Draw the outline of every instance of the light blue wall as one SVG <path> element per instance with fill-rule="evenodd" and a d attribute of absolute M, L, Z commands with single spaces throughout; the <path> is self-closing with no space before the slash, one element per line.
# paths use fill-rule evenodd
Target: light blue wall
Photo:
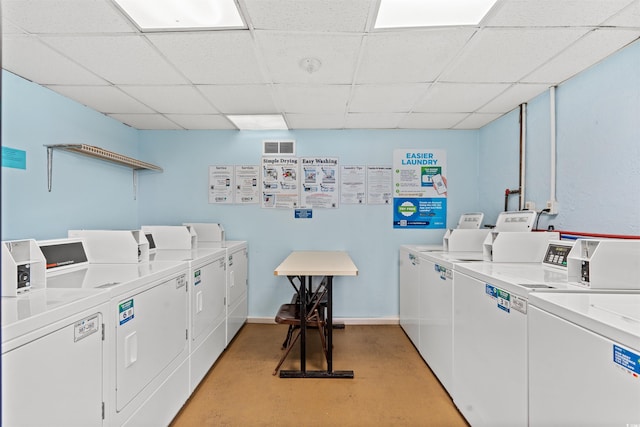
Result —
<path fill-rule="evenodd" d="M 559 213 L 555 216 L 541 216 L 539 225 L 542 229 L 551 224 L 557 229 L 584 232 L 640 235 L 640 40 L 636 42 L 559 86 L 556 91 L 557 157 L 556 197 L 559 203 Z M 519 124 L 518 111 L 513 112 L 480 129 L 480 209 L 493 218 L 499 209 L 498 199 L 504 200 L 504 189 L 518 187 Z M 550 194 L 550 95 L 548 91 L 527 104 L 527 128 L 525 199 L 535 202 L 537 210 L 544 208 Z M 515 208 L 517 195 L 511 207 Z"/>
<path fill-rule="evenodd" d="M 27 152 L 27 170 L 2 168 L 2 240 L 63 237 L 71 228 L 101 228 L 132 229 L 144 224 L 176 224 L 186 221 L 220 221 L 226 228 L 229 238 L 250 241 L 250 316 L 272 316 L 276 306 L 292 293 L 287 284 L 272 276 L 272 270 L 291 249 L 348 249 L 362 272 L 358 278 L 346 279 L 336 287 L 337 315 L 348 317 L 393 317 L 398 315 L 397 259 L 398 246 L 405 243 L 438 243 L 443 231 L 392 230 L 390 206 L 342 206 L 336 210 L 314 210 L 313 220 L 294 220 L 290 211 L 261 209 L 257 206 L 223 206 L 207 204 L 207 166 L 218 164 L 259 164 L 262 139 L 295 138 L 299 156 L 338 156 L 342 164 L 391 164 L 393 148 L 439 148 L 447 150 L 450 226 L 465 211 L 481 210 L 490 224 L 504 207 L 504 189 L 518 187 L 518 111 L 514 111 L 477 131 L 300 131 L 281 133 L 214 131 L 136 131 L 61 96 L 3 71 L 2 145 Z M 557 193 L 561 214 L 540 220 L 541 228 L 550 223 L 563 230 L 640 235 L 640 41 L 558 87 L 557 93 Z M 545 205 L 549 192 L 549 96 L 547 92 L 528 103 L 527 162 L 527 200 L 533 200 L 539 209 Z M 53 192 L 47 192 L 45 144 L 86 143 L 158 164 L 165 169 L 164 173 L 145 172 L 140 175 L 138 201 L 133 199 L 132 172 L 126 168 L 64 152 L 54 154 Z M 513 197 L 509 208 L 517 207 L 517 196 Z"/>
<path fill-rule="evenodd" d="M 418 148 L 445 149 L 447 153 L 449 223 L 455 223 L 462 212 L 477 210 L 477 131 L 349 131 L 296 131 L 281 133 L 218 131 L 141 131 L 140 154 L 144 159 L 163 166 L 165 173 L 140 177 L 140 217 L 143 225 L 164 224 L 179 224 L 183 222 L 219 222 L 223 224 L 229 240 L 248 240 L 250 248 L 250 275 L 249 312 L 251 316 L 272 317 L 279 305 L 290 298 L 292 289 L 285 279 L 273 277 L 273 269 L 294 249 L 336 249 L 349 251 L 360 271 L 358 278 L 340 278 L 335 288 L 336 315 L 342 317 L 396 317 L 398 313 L 398 248 L 403 243 L 440 243 L 445 230 L 416 231 L 392 229 L 392 206 L 366 205 L 342 205 L 337 209 L 314 209 L 312 220 L 294 219 L 292 210 L 261 209 L 258 205 L 208 205 L 208 165 L 260 164 L 263 139 L 295 139 L 298 156 L 338 156 L 341 164 L 392 165 L 394 148 Z"/>
<path fill-rule="evenodd" d="M 137 131 L 47 89 L 3 71 L 2 82 L 2 145 L 26 151 L 26 170 L 2 167 L 2 240 L 10 240 L 28 238 L 43 239 L 65 237 L 69 228 L 114 228 L 127 229 L 136 228 L 138 221 L 138 203 L 133 199 L 132 173 L 130 169 L 70 153 L 55 151 L 53 158 L 52 192 L 47 191 L 47 151 L 44 145 L 85 143 L 135 157 L 137 153 Z"/>

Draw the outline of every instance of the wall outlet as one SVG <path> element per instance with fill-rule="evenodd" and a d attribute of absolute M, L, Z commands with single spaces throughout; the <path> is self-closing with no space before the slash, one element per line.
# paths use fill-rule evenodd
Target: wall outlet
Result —
<path fill-rule="evenodd" d="M 535 202 L 531 201 L 526 201 L 525 204 L 525 209 L 528 210 L 535 211 Z"/>
<path fill-rule="evenodd" d="M 552 215 L 556 215 L 558 212 L 558 202 L 554 200 L 550 201 L 547 201 L 546 208 L 546 209 L 550 210 L 547 213 L 547 214 Z"/>

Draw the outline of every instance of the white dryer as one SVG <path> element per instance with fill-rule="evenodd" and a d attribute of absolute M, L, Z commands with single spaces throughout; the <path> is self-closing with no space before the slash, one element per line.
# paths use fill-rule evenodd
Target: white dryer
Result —
<path fill-rule="evenodd" d="M 226 251 L 221 248 L 215 249 L 203 249 L 184 250 L 176 249 L 157 249 L 150 253 L 150 261 L 159 260 L 187 261 L 189 267 L 188 295 L 189 301 L 189 361 L 190 381 L 189 392 L 193 391 L 204 377 L 226 347 Z"/>
<path fill-rule="evenodd" d="M 226 345 L 228 346 L 231 341 L 246 322 L 248 314 L 248 246 L 246 241 L 232 241 L 227 240 L 219 242 L 202 242 L 198 241 L 198 248 L 220 248 L 225 249 L 227 258 L 226 287 L 226 310 L 227 322 Z"/>
<path fill-rule="evenodd" d="M 528 334 L 529 394 L 529 425 L 533 427 L 554 425 L 597 426 L 627 426 L 640 425 L 640 295 L 619 293 L 536 293 L 529 297 Z"/>
<path fill-rule="evenodd" d="M 187 292 L 188 266 L 186 262 L 174 261 L 162 261 L 115 264 L 89 264 L 82 239 L 63 239 L 52 241 L 38 242 L 51 268 L 47 273 L 47 285 L 49 289 L 66 290 L 71 289 L 86 290 L 103 289 L 108 293 L 108 313 L 105 317 L 105 343 L 107 350 L 105 365 L 108 392 L 105 404 L 105 418 L 110 426 L 135 425 L 168 425 L 189 396 Z"/>
<path fill-rule="evenodd" d="M 35 289 L 14 297 L 2 297 L 2 426 L 69 426 L 80 427 L 108 425 L 104 413 L 104 403 L 107 397 L 103 363 L 106 353 L 106 346 L 103 340 L 103 325 L 108 314 L 108 292 L 94 289 Z"/>

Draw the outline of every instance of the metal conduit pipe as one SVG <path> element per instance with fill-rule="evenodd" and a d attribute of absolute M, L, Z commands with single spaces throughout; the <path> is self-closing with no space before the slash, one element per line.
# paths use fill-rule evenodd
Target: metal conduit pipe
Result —
<path fill-rule="evenodd" d="M 524 210 L 525 202 L 525 183 L 526 161 L 526 111 L 527 103 L 520 104 L 520 148 L 519 171 L 519 210 Z"/>

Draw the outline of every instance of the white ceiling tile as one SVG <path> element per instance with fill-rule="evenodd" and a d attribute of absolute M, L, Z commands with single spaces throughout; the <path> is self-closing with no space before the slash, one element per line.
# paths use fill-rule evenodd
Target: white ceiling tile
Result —
<path fill-rule="evenodd" d="M 402 128 L 419 129 L 447 129 L 451 128 L 468 116 L 468 113 L 411 113 L 401 120 L 398 126 Z"/>
<path fill-rule="evenodd" d="M 362 32 L 366 30 L 367 19 L 372 3 L 376 0 L 318 0 L 312 1 L 290 0 L 244 0 L 245 5 L 250 17 L 251 24 L 257 29 L 315 32 Z"/>
<path fill-rule="evenodd" d="M 362 38 L 360 35 L 345 35 L 327 34 L 323 35 L 299 33 L 293 34 L 270 32 L 256 32 L 256 39 L 263 52 L 269 74 L 275 83 L 298 83 L 315 84 L 319 83 L 332 84 L 350 84 L 354 76 L 354 70 Z M 311 57 L 321 60 L 321 66 L 318 71 L 311 74 L 301 68 L 299 64 L 302 59 Z"/>
<path fill-rule="evenodd" d="M 161 114 L 109 114 L 109 116 L 136 129 L 147 129 L 174 130 L 183 129 L 178 125 L 171 121 Z"/>
<path fill-rule="evenodd" d="M 424 84 L 421 85 L 412 84 L 408 85 L 361 85 L 355 86 L 348 108 L 349 112 L 409 112 L 412 108 L 420 96 L 426 92 L 428 85 Z"/>
<path fill-rule="evenodd" d="M 234 130 L 236 129 L 224 116 L 220 115 L 192 114 L 167 114 L 166 116 L 173 122 L 186 129 L 194 129 L 207 130 L 214 129 L 218 130 L 223 129 Z"/>
<path fill-rule="evenodd" d="M 566 80 L 608 56 L 634 40 L 640 37 L 640 30 L 604 29 L 597 29 L 588 34 L 569 47 L 558 56 L 523 78 L 523 82 L 561 82 Z"/>
<path fill-rule="evenodd" d="M 311 86 L 297 85 L 276 85 L 275 89 L 283 111 L 287 113 L 304 113 L 341 114 L 345 114 L 351 88 L 349 85 L 333 85 L 323 86 L 315 85 Z"/>
<path fill-rule="evenodd" d="M 167 114 L 169 113 L 192 114 L 211 114 L 218 113 L 207 101 L 193 86 L 185 85 L 179 86 L 120 86 L 123 91 L 159 113 Z"/>
<path fill-rule="evenodd" d="M 135 27 L 128 20 L 109 0 L 2 0 L 2 15 L 17 25 L 30 33 L 43 34 L 61 33 L 59 34 L 82 33 L 135 32 Z"/>
<path fill-rule="evenodd" d="M 456 129 L 478 129 L 486 125 L 496 119 L 502 116 L 502 114 L 494 114 L 472 113 L 453 128 Z"/>
<path fill-rule="evenodd" d="M 413 111 L 418 112 L 440 113 L 459 112 L 472 112 L 481 107 L 507 89 L 509 85 L 505 84 L 474 84 L 436 83 L 430 88 L 425 97 L 416 104 Z"/>
<path fill-rule="evenodd" d="M 399 123 L 406 114 L 400 113 L 349 113 L 346 117 L 345 128 L 370 129 L 392 129 L 397 128 Z"/>
<path fill-rule="evenodd" d="M 503 114 L 511 111 L 519 106 L 520 104 L 525 103 L 542 93 L 549 88 L 552 84 L 515 84 L 478 110 L 478 112 L 485 113 L 499 113 Z"/>
<path fill-rule="evenodd" d="M 148 34 L 148 38 L 171 63 L 178 69 L 194 84 L 247 84 L 266 83 L 257 58 L 252 38 L 249 31 L 213 31 L 207 32 Z"/>
<path fill-rule="evenodd" d="M 637 28 L 640 27 L 640 0 L 634 0 L 629 6 L 613 17 L 605 22 L 605 25 L 610 26 L 624 26 L 633 27 Z"/>
<path fill-rule="evenodd" d="M 113 86 L 57 86 L 49 86 L 50 89 L 93 109 L 105 113 L 154 113 L 151 109 L 124 93 L 119 89 Z"/>
<path fill-rule="evenodd" d="M 301 129 L 340 129 L 344 128 L 345 118 L 344 114 L 286 114 L 285 116 L 287 123 L 290 128 Z"/>
<path fill-rule="evenodd" d="M 594 26 L 600 24 L 629 4 L 630 0 L 510 0 L 503 3 L 494 16 L 484 24 L 491 26 L 527 26 L 531 27 L 550 26 L 566 27 L 571 26 Z"/>
<path fill-rule="evenodd" d="M 470 38 L 476 30 L 471 28 L 447 29 L 392 32 L 381 32 L 371 33 L 366 36 L 361 59 L 355 81 L 359 84 L 370 83 L 430 82 L 435 80 L 447 64 L 451 61 Z"/>
<path fill-rule="evenodd" d="M 221 112 L 227 114 L 256 114 L 273 113 L 277 111 L 273 98 L 271 89 L 269 85 L 200 85 L 196 88 Z"/>
<path fill-rule="evenodd" d="M 183 84 L 187 82 L 142 36 L 125 35 L 121 36 L 46 37 L 41 39 L 74 60 L 85 65 L 88 69 L 114 84 Z"/>
<path fill-rule="evenodd" d="M 451 67 L 441 76 L 441 81 L 456 82 L 515 82 L 554 56 L 587 32 L 585 28 L 521 29 L 485 28 L 478 33 Z"/>
<path fill-rule="evenodd" d="M 23 77 L 40 84 L 73 84 L 106 85 L 109 83 L 40 42 L 36 36 L 18 35 L 7 35 L 2 39 L 3 68 Z"/>

